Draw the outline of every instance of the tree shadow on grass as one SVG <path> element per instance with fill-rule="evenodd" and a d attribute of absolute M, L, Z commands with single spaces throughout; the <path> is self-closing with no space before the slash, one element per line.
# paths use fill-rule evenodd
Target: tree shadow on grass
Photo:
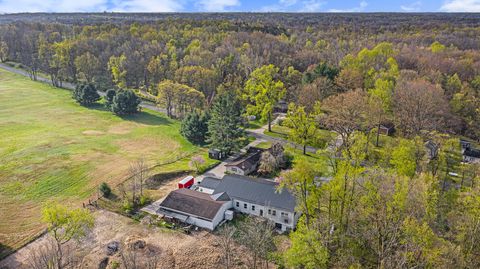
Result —
<path fill-rule="evenodd" d="M 0 261 L 7 257 L 9 255 L 13 253 L 14 251 L 14 249 L 0 242 Z"/>
<path fill-rule="evenodd" d="M 172 121 L 164 117 L 147 112 L 143 111 L 137 113 L 128 115 L 121 115 L 120 117 L 125 120 L 132 121 L 143 124 L 148 125 L 168 125 L 172 124 Z"/>
<path fill-rule="evenodd" d="M 87 108 L 100 111 L 106 111 L 110 112 L 110 111 L 107 107 L 106 108 L 104 104 L 100 103 L 95 103 L 91 105 L 87 107 Z"/>

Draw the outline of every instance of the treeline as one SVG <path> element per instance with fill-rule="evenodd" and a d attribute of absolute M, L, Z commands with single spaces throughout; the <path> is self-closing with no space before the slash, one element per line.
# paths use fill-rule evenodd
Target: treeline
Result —
<path fill-rule="evenodd" d="M 351 143 L 336 154 L 326 153 L 332 160 L 333 177 L 329 177 L 321 167 L 316 167 L 303 161 L 297 162 L 292 170 L 283 174 L 281 184 L 292 191 L 298 199 L 298 207 L 303 213 L 296 230 L 290 234 L 291 246 L 276 261 L 288 268 L 478 268 L 480 264 L 479 232 L 480 204 L 479 186 L 480 165 L 460 164 L 461 156 L 457 139 L 436 136 L 441 146 L 437 156 L 432 160 L 420 137 L 410 140 L 400 139 L 386 145 L 379 151 L 365 133 L 356 131 L 352 136 Z"/>
<path fill-rule="evenodd" d="M 0 25 L 0 60 L 20 63 L 35 80 L 40 73 L 48 75 L 54 85 L 59 86 L 65 81 L 94 83 L 97 89 L 134 89 L 140 95 L 165 105 L 171 117 L 183 117 L 191 110 L 210 106 L 216 94 L 224 90 L 233 91 L 240 97 L 253 70 L 272 64 L 278 69 L 276 76 L 284 84 L 286 91 L 283 99 L 311 109 L 316 101 L 323 101 L 329 96 L 357 89 L 387 93 L 401 99 L 395 90 L 400 72 L 410 80 L 417 80 L 416 87 L 440 87 L 443 92 L 443 122 L 447 123 L 445 130 L 475 139 L 479 138 L 478 128 L 479 118 L 478 108 L 480 59 L 478 30 L 471 15 L 452 16 L 435 14 L 427 15 L 391 15 L 374 14 L 370 17 L 365 15 L 323 15 L 318 17 L 302 14 L 296 23 L 292 21 L 281 23 L 280 15 L 268 14 L 264 19 L 252 22 L 249 14 L 244 20 L 223 18 L 213 21 L 190 18 L 172 19 L 150 22 L 129 22 L 125 20 L 88 25 L 81 23 L 31 23 L 19 22 Z M 414 127 L 404 119 L 389 117 L 400 125 L 400 129 L 424 127 Z M 379 74 L 394 67 L 392 78 L 378 80 Z M 395 110 L 391 99 L 386 101 L 390 107 L 384 107 L 387 114 Z M 381 18 L 382 24 L 373 24 L 372 17 Z M 279 30 L 261 30 L 271 28 L 275 21 Z M 47 14 L 36 14 L 49 18 Z M 397 23 L 387 22 L 388 18 Z"/>

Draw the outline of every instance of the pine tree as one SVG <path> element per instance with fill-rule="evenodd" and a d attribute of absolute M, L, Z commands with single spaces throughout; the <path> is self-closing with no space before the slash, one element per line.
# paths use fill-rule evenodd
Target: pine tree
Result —
<path fill-rule="evenodd" d="M 86 84 L 84 83 L 76 85 L 78 86 L 73 90 L 73 98 L 80 104 L 84 106 L 88 106 L 91 105 L 101 99 L 94 85 L 89 83 Z"/>
<path fill-rule="evenodd" d="M 131 91 L 127 90 L 125 91 L 121 91 L 117 93 L 114 97 L 112 101 L 111 109 L 116 115 L 131 114 L 136 113 L 138 110 L 138 106 L 141 102 L 139 98 Z"/>
<path fill-rule="evenodd" d="M 203 144 L 206 142 L 206 138 L 208 130 L 208 122 L 209 118 L 208 114 L 204 113 L 201 114 L 196 111 L 194 111 L 186 115 L 182 122 L 181 129 L 181 134 L 191 142 L 195 144 Z"/>
<path fill-rule="evenodd" d="M 241 116 L 243 109 L 240 102 L 232 92 L 225 92 L 219 95 L 218 95 L 213 104 L 211 110 L 211 118 L 208 123 L 208 130 L 209 140 L 212 148 L 216 148 L 228 154 L 233 150 L 238 149 L 240 145 L 240 141 L 244 134 L 244 130 L 241 128 L 242 120 Z"/>

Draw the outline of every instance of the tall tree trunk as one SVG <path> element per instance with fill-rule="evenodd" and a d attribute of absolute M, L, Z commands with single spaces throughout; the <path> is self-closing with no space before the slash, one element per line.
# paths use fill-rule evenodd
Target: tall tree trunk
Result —
<path fill-rule="evenodd" d="M 380 146 L 379 145 L 379 141 L 380 129 L 380 123 L 379 123 L 377 128 L 376 143 L 376 147 Z"/>
<path fill-rule="evenodd" d="M 271 125 L 271 117 L 272 119 L 271 114 L 270 112 L 268 115 L 268 131 L 271 132 L 272 132 Z"/>

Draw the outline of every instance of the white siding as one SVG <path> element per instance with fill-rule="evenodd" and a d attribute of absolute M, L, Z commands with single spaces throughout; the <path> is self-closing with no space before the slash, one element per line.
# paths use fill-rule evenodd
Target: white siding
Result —
<path fill-rule="evenodd" d="M 282 225 L 282 230 L 286 230 L 286 228 L 290 229 L 294 228 L 298 219 L 298 213 L 296 217 L 294 212 L 290 212 L 282 209 L 274 208 L 251 203 L 236 199 L 233 199 L 232 204 L 235 210 L 243 213 L 251 215 L 260 216 L 260 212 L 263 211 L 262 217 L 272 221 L 272 222 L 277 223 Z M 251 207 L 254 206 L 254 208 Z M 287 220 L 287 222 L 284 221 Z"/>
<path fill-rule="evenodd" d="M 224 218 L 224 214 L 226 210 L 231 209 L 232 205 L 231 201 L 226 201 L 217 212 L 215 216 L 212 221 L 203 219 L 191 215 L 187 218 L 185 222 L 192 225 L 203 228 L 213 231 Z M 174 218 L 176 213 L 167 208 L 164 209 L 171 211 L 170 216 L 171 214 Z M 178 214 L 181 215 L 187 215 L 184 213 L 179 212 Z"/>
<path fill-rule="evenodd" d="M 213 227 L 214 230 L 215 228 L 218 224 L 224 220 L 225 215 L 225 211 L 231 208 L 232 206 L 232 202 L 230 201 L 227 202 L 226 201 L 218 211 L 212 222 L 214 226 Z"/>

